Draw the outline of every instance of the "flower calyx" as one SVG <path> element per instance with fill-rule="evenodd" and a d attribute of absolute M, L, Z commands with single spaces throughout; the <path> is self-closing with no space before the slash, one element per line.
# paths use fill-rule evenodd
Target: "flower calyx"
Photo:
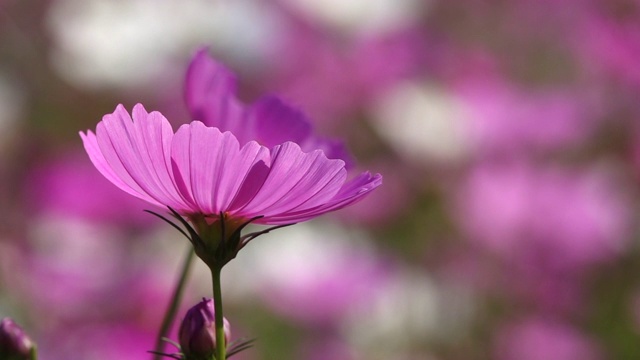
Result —
<path fill-rule="evenodd" d="M 220 269 L 230 261 L 234 259 L 239 251 L 249 242 L 258 236 L 269 232 L 275 229 L 293 225 L 293 224 L 280 225 L 271 227 L 262 231 L 250 233 L 246 235 L 241 235 L 242 230 L 251 223 L 263 217 L 259 216 L 249 219 L 235 219 L 222 212 L 214 217 L 197 214 L 187 216 L 187 218 L 193 225 L 193 226 L 182 216 L 169 206 L 168 208 L 171 214 L 187 231 L 183 230 L 179 225 L 168 219 L 164 216 L 149 210 L 144 210 L 158 217 L 171 225 L 183 234 L 192 243 L 196 255 L 200 258 L 212 269 Z"/>

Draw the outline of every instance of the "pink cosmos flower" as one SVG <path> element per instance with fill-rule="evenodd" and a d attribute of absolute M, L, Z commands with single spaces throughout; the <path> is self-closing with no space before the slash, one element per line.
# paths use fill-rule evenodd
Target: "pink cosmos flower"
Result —
<path fill-rule="evenodd" d="M 500 360 L 538 360 L 542 359 L 549 360 L 597 360 L 605 358 L 597 343 L 571 326 L 557 319 L 546 319 L 536 315 L 507 325 L 499 331 L 494 347 L 494 358 Z"/>
<path fill-rule="evenodd" d="M 242 146 L 234 134 L 209 127 L 198 121 L 183 125 L 174 133 L 167 119 L 157 111 L 149 113 L 139 104 L 133 108 L 133 119 L 121 104 L 110 114 L 106 114 L 97 126 L 96 132 L 80 133 L 86 150 L 92 162 L 105 177 L 122 190 L 151 204 L 174 209 L 177 213 L 192 219 L 204 219 L 209 223 L 215 222 L 222 214 L 229 223 L 237 225 L 249 221 L 262 224 L 283 225 L 307 220 L 328 212 L 339 209 L 361 199 L 382 183 L 381 175 L 365 172 L 350 181 L 346 181 L 347 173 L 344 160 L 328 159 L 320 149 L 306 154 L 295 142 L 285 142 L 270 149 L 251 140 Z"/>
<path fill-rule="evenodd" d="M 262 145 L 272 147 L 290 141 L 297 143 L 304 151 L 311 151 L 317 149 L 323 150 L 328 158 L 341 159 L 350 164 L 350 156 L 341 142 L 336 140 L 321 138 L 314 135 L 311 123 L 303 113 L 285 103 L 275 96 L 265 95 L 249 106 L 245 106 L 236 96 L 237 85 L 235 75 L 223 65 L 209 56 L 205 47 L 196 53 L 190 64 L 186 75 L 185 86 L 185 101 L 193 119 L 201 121 L 209 126 L 215 127 L 223 131 L 231 131 L 242 145 L 250 141 L 256 141 Z"/>

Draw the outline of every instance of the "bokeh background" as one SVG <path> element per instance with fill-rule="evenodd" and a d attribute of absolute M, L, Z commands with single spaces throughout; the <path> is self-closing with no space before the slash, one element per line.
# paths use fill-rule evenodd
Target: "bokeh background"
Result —
<path fill-rule="evenodd" d="M 190 0 L 0 0 L 0 316 L 13 316 L 38 343 L 42 360 L 147 359 L 188 244 L 176 231 L 142 210 L 147 207 L 105 181 L 89 163 L 77 131 L 91 129 L 120 102 L 130 109 L 136 102 L 164 113 L 176 126 L 189 121 L 182 94 L 185 70 L 193 53 L 202 45 L 238 75 L 240 98 L 248 104 L 264 93 L 277 94 L 309 115 L 320 134 L 343 138 L 357 162 L 355 172 L 367 169 L 384 174 L 384 184 L 360 204 L 325 217 L 259 237 L 223 271 L 224 305 L 235 337 L 257 337 L 256 347 L 237 356 L 238 360 L 379 360 L 587 360 L 640 358 L 640 258 L 637 227 L 640 169 L 640 4 L 637 0 Z M 211 292 L 208 274 L 199 263 L 191 276 L 180 314 Z"/>

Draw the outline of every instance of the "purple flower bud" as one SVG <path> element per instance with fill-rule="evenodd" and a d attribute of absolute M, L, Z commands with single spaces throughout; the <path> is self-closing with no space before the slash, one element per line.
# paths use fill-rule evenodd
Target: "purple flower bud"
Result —
<path fill-rule="evenodd" d="M 32 341 L 26 334 L 23 329 L 19 326 L 10 318 L 4 318 L 0 323 L 0 359 L 17 360 L 26 360 L 31 359 L 31 354 L 35 347 L 35 345 Z"/>
<path fill-rule="evenodd" d="M 203 300 L 191 308 L 186 314 L 179 331 L 179 342 L 183 353 L 186 359 L 210 359 L 215 352 L 217 345 L 215 331 L 215 321 L 214 304 L 212 299 L 203 298 Z M 231 334 L 229 322 L 225 319 L 223 319 L 224 327 L 225 343 L 229 343 Z"/>

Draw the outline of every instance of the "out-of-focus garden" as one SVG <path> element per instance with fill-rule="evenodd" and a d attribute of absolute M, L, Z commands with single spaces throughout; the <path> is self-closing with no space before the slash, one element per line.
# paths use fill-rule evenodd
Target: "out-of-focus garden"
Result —
<path fill-rule="evenodd" d="M 165 211 L 140 202 L 105 180 L 90 162 L 77 132 L 91 129 L 120 102 L 128 109 L 138 102 L 163 113 L 176 127 L 191 120 L 183 96 L 185 73 L 191 57 L 203 46 L 237 75 L 239 98 L 248 105 L 264 94 L 275 94 L 307 114 L 321 135 L 343 139 L 354 157 L 354 174 L 366 169 L 383 174 L 384 184 L 358 204 L 312 221 L 274 231 L 253 241 L 223 271 L 225 317 L 230 321 L 234 338 L 258 338 L 254 347 L 233 357 L 239 360 L 591 360 L 640 358 L 640 257 L 637 227 L 640 174 L 640 2 L 633 0 L 322 0 L 0 0 L 0 317 L 12 316 L 38 344 L 40 360 L 148 359 L 189 243 L 177 231 L 142 209 Z M 191 275 L 177 318 L 211 291 L 209 273 L 199 261 Z"/>

